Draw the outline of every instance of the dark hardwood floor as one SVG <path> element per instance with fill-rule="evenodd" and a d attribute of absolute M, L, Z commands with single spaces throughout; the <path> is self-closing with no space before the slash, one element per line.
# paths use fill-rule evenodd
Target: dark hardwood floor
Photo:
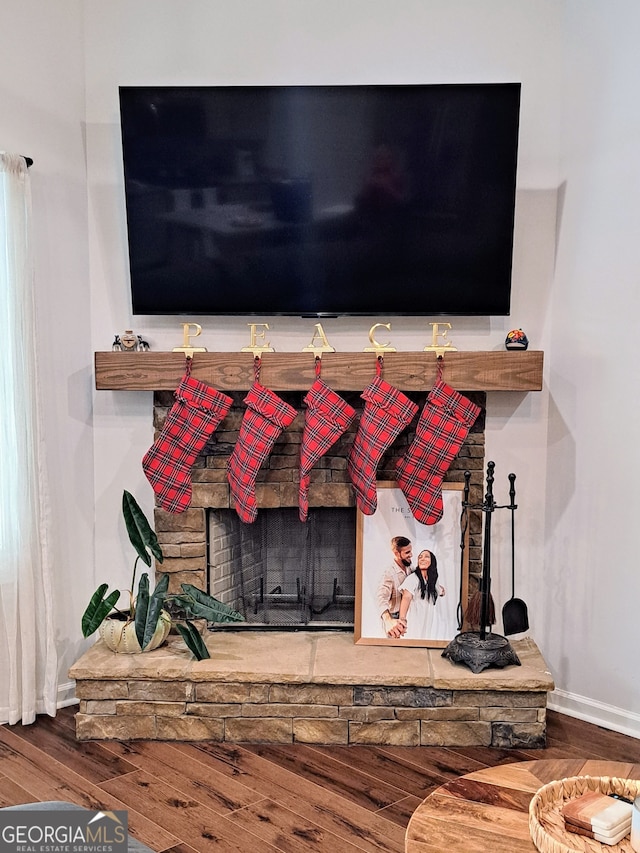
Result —
<path fill-rule="evenodd" d="M 495 750 L 490 748 L 317 747 L 302 745 L 236 745 L 207 742 L 106 741 L 76 742 L 74 725 L 75 706 L 61 710 L 55 718 L 40 716 L 32 726 L 0 726 L 0 806 L 64 799 L 92 809 L 127 809 L 130 833 L 158 852 L 189 853 L 196 851 L 238 851 L 242 853 L 318 851 L 353 853 L 360 851 L 403 853 L 405 828 L 412 813 L 423 798 L 444 782 L 485 766 L 542 758 L 595 758 L 640 763 L 640 740 L 548 711 L 548 747 L 543 750 Z"/>

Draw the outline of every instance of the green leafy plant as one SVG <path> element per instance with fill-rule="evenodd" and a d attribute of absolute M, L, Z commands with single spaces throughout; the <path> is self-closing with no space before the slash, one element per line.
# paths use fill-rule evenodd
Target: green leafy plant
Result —
<path fill-rule="evenodd" d="M 125 489 L 122 500 L 122 511 L 129 539 L 137 554 L 133 567 L 128 610 L 118 610 L 117 605 L 121 591 L 116 589 L 107 594 L 108 584 L 102 583 L 94 593 L 83 615 L 81 624 L 83 636 L 88 637 L 95 632 L 106 619 L 116 618 L 128 623 L 134 621 L 137 640 L 142 651 L 149 645 L 166 605 L 173 603 L 173 610 L 186 614 L 184 624 L 177 622 L 176 627 L 191 652 L 199 660 L 211 657 L 197 628 L 190 619 L 202 619 L 218 623 L 244 621 L 244 616 L 191 584 L 181 583 L 182 594 L 168 594 L 169 575 L 165 573 L 151 592 L 148 573 L 144 572 L 140 578 L 136 594 L 134 594 L 137 568 L 140 559 L 150 568 L 153 556 L 159 564 L 163 562 L 163 553 L 156 535 L 134 497 Z"/>

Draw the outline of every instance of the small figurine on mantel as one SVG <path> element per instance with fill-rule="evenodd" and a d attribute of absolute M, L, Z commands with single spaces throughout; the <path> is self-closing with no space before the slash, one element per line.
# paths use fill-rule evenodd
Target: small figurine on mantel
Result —
<path fill-rule="evenodd" d="M 112 345 L 112 351 L 136 352 L 149 351 L 150 347 L 147 341 L 143 340 L 141 336 L 134 334 L 133 330 L 127 330 L 121 335 L 115 335 L 114 341 Z"/>
<path fill-rule="evenodd" d="M 510 330 L 508 333 L 505 340 L 505 348 L 508 350 L 526 350 L 529 344 L 527 336 L 521 328 Z"/>

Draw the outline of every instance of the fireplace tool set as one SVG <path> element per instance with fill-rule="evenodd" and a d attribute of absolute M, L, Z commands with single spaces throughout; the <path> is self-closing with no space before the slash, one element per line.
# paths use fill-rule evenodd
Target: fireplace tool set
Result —
<path fill-rule="evenodd" d="M 442 652 L 442 656 L 454 662 L 466 664 L 475 674 L 491 666 L 502 667 L 512 664 L 520 665 L 520 661 L 506 637 L 491 632 L 491 624 L 494 620 L 491 593 L 491 527 L 492 515 L 496 510 L 509 509 L 511 513 L 512 575 L 512 598 L 502 607 L 505 635 L 528 630 L 528 620 L 526 604 L 515 596 L 515 527 L 514 516 L 517 505 L 515 501 L 515 474 L 510 474 L 510 503 L 506 505 L 497 505 L 494 498 L 493 489 L 495 463 L 490 461 L 487 465 L 485 497 L 482 504 L 472 505 L 469 501 L 471 472 L 466 471 L 462 505 L 464 514 L 470 509 L 480 509 L 484 515 L 483 558 L 482 575 L 478 592 L 480 600 L 479 631 L 461 631 Z"/>

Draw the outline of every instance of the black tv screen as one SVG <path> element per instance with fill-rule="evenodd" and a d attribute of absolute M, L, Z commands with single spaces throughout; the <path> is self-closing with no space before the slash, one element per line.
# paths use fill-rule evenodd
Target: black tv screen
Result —
<path fill-rule="evenodd" d="M 286 86 L 121 87 L 119 91 L 133 314 L 278 315 L 509 315 L 520 95 L 520 83 L 492 84 Z"/>

